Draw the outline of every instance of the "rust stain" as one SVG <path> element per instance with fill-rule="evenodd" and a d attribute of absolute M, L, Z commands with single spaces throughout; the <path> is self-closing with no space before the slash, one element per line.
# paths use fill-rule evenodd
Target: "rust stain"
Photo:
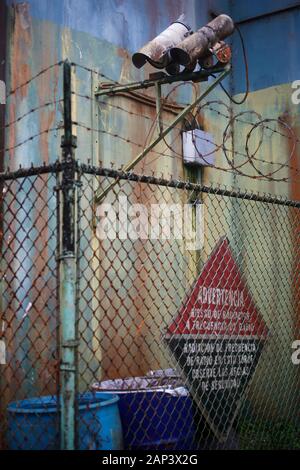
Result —
<path fill-rule="evenodd" d="M 37 88 L 39 100 L 39 104 L 42 105 L 47 102 L 53 102 L 56 98 L 58 82 L 59 68 L 56 67 L 47 73 L 43 79 L 37 81 Z M 51 63 L 55 63 L 57 59 L 55 48 L 51 47 L 51 39 L 53 36 L 53 28 L 50 24 L 46 23 L 43 26 L 41 40 L 43 52 L 40 65 L 41 69 L 45 69 Z M 49 106 L 41 109 L 40 116 L 40 130 L 42 131 L 52 127 L 55 121 L 55 109 Z M 40 142 L 41 160 L 47 163 L 49 162 L 49 148 L 48 135 L 47 133 L 40 136 Z"/>
<path fill-rule="evenodd" d="M 295 214 L 292 227 L 292 238 L 294 258 L 293 260 L 292 281 L 293 302 L 295 310 L 295 330 L 299 337 L 300 329 L 300 271 L 299 252 L 300 230 L 300 210 L 291 208 L 290 211 Z M 287 150 L 290 155 L 292 152 L 290 163 L 290 198 L 294 200 L 300 201 L 300 186 L 298 181 L 300 170 L 300 161 L 299 146 L 296 145 L 293 153 L 293 141 L 290 139 L 286 139 L 288 147 Z M 287 109 L 282 117 L 291 127 L 296 137 L 300 136 L 300 127 L 294 127 L 291 116 Z"/>
<path fill-rule="evenodd" d="M 290 176 L 291 180 L 290 189 L 290 195 L 292 199 L 300 201 L 300 186 L 298 180 L 299 180 L 300 166 L 300 161 L 299 146 L 296 146 L 290 162 Z M 300 128 L 291 127 L 296 136 L 300 136 Z M 293 144 L 291 139 L 287 139 L 289 146 L 289 154 L 293 149 Z"/>
<path fill-rule="evenodd" d="M 30 295 L 37 291 L 37 296 L 33 301 L 34 309 L 32 313 L 32 322 L 36 325 L 41 325 L 34 331 L 39 331 L 39 336 L 34 338 L 32 342 L 31 355 L 39 366 L 41 373 L 38 374 L 38 388 L 44 392 L 51 393 L 55 393 L 55 361 L 48 357 L 49 351 L 55 347 L 55 338 L 52 338 L 49 321 L 51 309 L 49 302 L 55 291 L 55 280 L 44 282 L 49 272 L 47 261 L 51 255 L 49 250 L 48 243 L 51 227 L 44 222 L 49 220 L 49 209 L 46 203 L 49 198 L 49 189 L 46 177 L 38 180 L 35 185 L 40 199 L 35 202 L 34 213 L 34 225 L 39 235 L 35 243 L 36 249 L 34 253 L 33 262 L 32 288 L 30 290 Z M 43 79 L 37 81 L 37 95 L 41 106 L 47 102 L 56 101 L 59 76 L 59 68 L 55 68 L 47 72 Z M 45 69 L 49 64 L 57 62 L 57 56 L 55 48 L 51 47 L 53 34 L 53 25 L 44 22 L 41 37 L 41 41 L 43 53 L 40 60 L 40 65 L 41 69 Z M 40 131 L 48 129 L 54 126 L 56 115 L 56 111 L 54 106 L 48 106 L 41 109 L 39 115 L 40 127 Z M 44 133 L 39 137 L 40 157 L 41 162 L 49 163 L 49 140 L 50 134 Z M 44 344 L 50 345 L 45 350 Z M 48 379 L 52 376 L 52 381 Z"/>
<path fill-rule="evenodd" d="M 15 5 L 15 12 L 13 33 L 12 38 L 11 81 L 12 88 L 16 87 L 22 83 L 30 79 L 31 75 L 31 69 L 29 65 L 30 54 L 32 43 L 32 34 L 31 21 L 29 13 L 29 4 L 24 2 Z M 27 96 L 28 88 L 29 87 L 25 86 L 19 90 L 20 97 L 23 98 Z"/>
<path fill-rule="evenodd" d="M 123 96 L 141 103 L 156 108 L 156 98 L 148 93 L 135 91 L 118 91 L 118 97 Z M 176 115 L 184 109 L 184 105 L 179 104 L 175 101 L 169 100 L 171 99 L 166 99 L 162 97 L 161 100 L 161 105 L 163 109 L 167 111 Z M 101 85 L 101 89 L 106 89 L 111 87 L 111 82 L 102 82 Z M 136 110 L 132 112 L 137 112 Z"/>
<path fill-rule="evenodd" d="M 10 129 L 8 137 L 8 147 L 11 148 L 15 145 L 16 139 L 16 126 L 12 126 Z M 16 107 L 15 103 L 12 102 L 9 106 L 9 111 L 10 121 L 15 121 L 16 117 Z M 12 148 L 9 152 L 9 159 L 8 166 L 10 166 L 14 161 L 14 156 L 15 152 Z"/>
<path fill-rule="evenodd" d="M 120 75 L 120 82 L 127 81 L 129 82 L 132 81 L 131 77 L 132 65 L 131 60 L 131 56 L 127 50 L 121 47 L 120 47 L 118 48 L 117 49 L 117 55 L 122 59 L 123 59 L 122 67 Z"/>
<path fill-rule="evenodd" d="M 20 3 L 14 6 L 14 19 L 11 38 L 11 58 L 10 62 L 11 72 L 11 81 L 10 85 L 11 89 L 14 89 L 31 78 L 31 68 L 29 64 L 30 60 L 30 54 L 32 43 L 32 31 L 29 13 L 29 3 Z M 24 99 L 28 93 L 28 86 L 25 85 L 17 91 L 16 95 L 11 98 L 11 102 L 9 106 L 10 121 L 14 121 L 16 118 L 16 110 L 18 109 L 19 101 Z M 8 139 L 8 147 L 10 148 L 14 146 L 16 142 L 16 126 L 11 127 Z M 9 151 L 9 160 L 12 167 L 14 163 L 14 150 Z"/>
<path fill-rule="evenodd" d="M 124 59 L 126 60 L 130 60 L 131 62 L 131 56 L 127 50 L 121 47 L 120 47 L 118 48 L 117 49 L 117 53 L 119 57 Z"/>

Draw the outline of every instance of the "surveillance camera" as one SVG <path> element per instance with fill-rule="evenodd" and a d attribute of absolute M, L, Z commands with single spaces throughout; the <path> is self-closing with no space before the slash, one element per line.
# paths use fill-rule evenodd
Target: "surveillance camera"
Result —
<path fill-rule="evenodd" d="M 147 61 L 152 65 L 158 69 L 162 69 L 168 66 L 172 60 L 168 52 L 173 47 L 180 43 L 189 35 L 191 30 L 189 26 L 183 22 L 184 20 L 184 15 L 181 15 L 179 19 L 173 23 L 166 29 L 156 37 L 145 45 L 137 52 L 133 54 L 132 61 L 136 68 L 141 68 Z"/>
<path fill-rule="evenodd" d="M 169 53 L 174 62 L 182 65 L 187 66 L 206 56 L 208 51 L 216 44 L 233 33 L 234 29 L 234 22 L 229 16 L 222 14 L 217 17 L 209 23 L 188 37 L 187 37 L 180 43 L 170 49 Z"/>

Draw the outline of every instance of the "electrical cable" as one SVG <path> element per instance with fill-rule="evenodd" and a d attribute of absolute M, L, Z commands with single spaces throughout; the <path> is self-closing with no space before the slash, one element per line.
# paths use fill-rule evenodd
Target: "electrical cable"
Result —
<path fill-rule="evenodd" d="M 242 34 L 239 27 L 235 23 L 235 28 L 240 38 L 243 54 L 245 68 L 246 86 L 246 90 L 244 96 L 241 100 L 235 100 L 226 89 L 221 82 L 220 84 L 219 84 L 222 89 L 226 95 L 230 100 L 232 102 L 237 105 L 240 105 L 244 103 L 248 97 L 250 85 L 249 84 L 249 73 L 247 57 L 244 41 Z M 214 74 L 211 73 L 210 75 L 215 78 L 216 78 Z"/>

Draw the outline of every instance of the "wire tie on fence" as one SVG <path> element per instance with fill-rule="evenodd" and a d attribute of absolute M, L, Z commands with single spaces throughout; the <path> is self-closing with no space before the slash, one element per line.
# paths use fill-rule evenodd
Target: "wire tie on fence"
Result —
<path fill-rule="evenodd" d="M 62 345 L 62 347 L 67 348 L 75 348 L 79 346 L 80 342 L 79 340 L 69 340 L 65 341 Z"/>
<path fill-rule="evenodd" d="M 56 258 L 57 261 L 60 261 L 64 259 L 70 258 L 74 258 L 77 256 L 72 252 L 66 252 L 59 254 Z"/>
<path fill-rule="evenodd" d="M 64 363 L 61 363 L 60 368 L 60 370 L 65 371 L 67 371 L 76 372 L 76 368 L 75 366 Z"/>

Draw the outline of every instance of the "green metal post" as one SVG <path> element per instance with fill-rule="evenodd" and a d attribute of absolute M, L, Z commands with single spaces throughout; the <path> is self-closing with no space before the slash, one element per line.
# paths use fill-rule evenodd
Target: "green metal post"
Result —
<path fill-rule="evenodd" d="M 60 263 L 60 311 L 61 333 L 61 353 L 60 376 L 61 385 L 60 408 L 60 425 L 61 449 L 71 450 L 75 448 L 75 436 L 76 418 L 75 414 L 76 404 L 76 364 L 77 346 L 76 323 L 76 271 L 77 273 L 75 246 L 75 190 L 76 192 L 74 150 L 76 146 L 76 140 L 72 133 L 71 92 L 71 64 L 67 59 L 64 64 L 64 135 L 62 141 L 63 156 L 62 160 L 64 165 L 63 169 L 61 186 L 62 196 L 62 251 L 59 259 Z"/>
<path fill-rule="evenodd" d="M 161 85 L 158 83 L 155 84 L 156 98 L 156 110 L 157 116 L 156 114 L 157 124 L 158 134 L 160 135 L 163 129 L 162 122 L 162 112 L 161 93 Z"/>

